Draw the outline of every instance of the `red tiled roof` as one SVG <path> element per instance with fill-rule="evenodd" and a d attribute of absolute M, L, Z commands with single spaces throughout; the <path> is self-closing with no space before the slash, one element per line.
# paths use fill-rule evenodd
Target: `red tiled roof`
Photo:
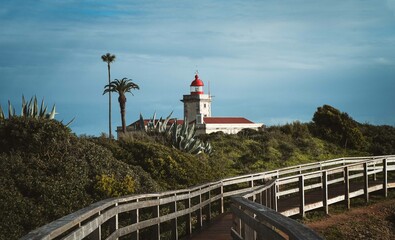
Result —
<path fill-rule="evenodd" d="M 129 125 L 130 126 L 139 126 L 140 124 L 140 120 L 138 120 Z M 170 125 L 174 123 L 176 121 L 173 119 L 171 119 L 169 120 L 167 125 Z M 151 120 L 149 119 L 144 119 L 144 124 L 147 125 Z M 182 125 L 184 121 L 184 120 L 177 120 L 177 124 Z M 155 122 L 159 121 L 159 119 L 156 119 Z M 162 121 L 164 121 L 163 119 Z"/>
<path fill-rule="evenodd" d="M 253 124 L 253 122 L 245 118 L 241 117 L 204 117 L 204 122 L 207 124 Z"/>

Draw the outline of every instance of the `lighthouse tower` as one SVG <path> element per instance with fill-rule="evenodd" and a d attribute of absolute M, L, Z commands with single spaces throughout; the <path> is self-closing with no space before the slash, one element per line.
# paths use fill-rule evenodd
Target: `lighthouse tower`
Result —
<path fill-rule="evenodd" d="M 190 86 L 190 95 L 183 95 L 183 99 L 181 100 L 184 104 L 184 118 L 189 122 L 196 120 L 196 124 L 203 124 L 203 117 L 211 117 L 211 97 L 209 94 L 205 94 L 203 89 L 204 85 L 203 81 L 199 79 L 198 73 L 196 71 L 195 77 Z"/>

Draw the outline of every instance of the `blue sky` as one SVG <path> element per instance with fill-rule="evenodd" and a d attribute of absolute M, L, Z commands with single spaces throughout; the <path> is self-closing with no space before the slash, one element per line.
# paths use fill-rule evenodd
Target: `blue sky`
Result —
<path fill-rule="evenodd" d="M 348 113 L 357 121 L 375 124 L 395 125 L 395 0 L 270 0 L 254 1 L 250 0 L 148 1 L 121 0 L 117 1 L 42 0 L 38 1 L 0 0 L 0 48 L 2 55 L 0 59 L 0 104 L 6 109 L 8 99 L 19 108 L 22 94 L 28 97 L 35 95 L 40 99 L 44 97 L 49 105 L 56 104 L 59 120 L 76 118 L 71 127 L 76 134 L 97 135 L 108 130 L 108 97 L 101 94 L 107 81 L 107 67 L 100 57 L 109 51 L 118 57 L 112 65 L 112 78 L 128 77 L 138 84 L 141 89 L 128 96 L 126 119 L 128 124 L 137 119 L 140 112 L 148 118 L 156 111 L 158 115 L 166 116 L 174 110 L 173 116 L 183 118 L 182 95 L 189 93 L 189 86 L 197 69 L 202 80 L 211 86 L 213 116 L 240 116 L 269 125 L 281 124 L 298 120 L 304 122 L 310 121 L 317 107 L 328 104 Z M 113 100 L 113 128 L 120 125 L 119 107 L 115 94 Z"/>

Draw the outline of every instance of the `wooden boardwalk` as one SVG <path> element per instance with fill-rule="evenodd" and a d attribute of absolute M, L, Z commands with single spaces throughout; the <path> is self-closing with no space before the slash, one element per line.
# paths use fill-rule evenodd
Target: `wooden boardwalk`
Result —
<path fill-rule="evenodd" d="M 213 220 L 213 221 L 208 227 L 186 239 L 191 240 L 231 240 L 232 238 L 230 232 L 233 222 L 232 223 L 233 218 L 232 213 L 226 213 Z M 282 213 L 283 212 L 299 207 L 300 200 L 298 196 L 293 196 L 291 197 L 283 197 L 278 200 L 278 211 Z M 317 189 L 310 192 L 306 192 L 305 196 L 305 200 L 306 204 L 318 204 L 322 203 L 322 199 L 323 193 L 322 189 Z M 344 195 L 345 191 L 345 183 L 340 183 L 338 184 L 329 186 L 328 193 L 329 199 L 335 198 Z M 355 183 L 350 185 L 350 192 L 354 192 L 364 188 L 363 183 Z M 373 187 L 382 184 L 381 182 L 370 182 L 368 187 Z"/>
<path fill-rule="evenodd" d="M 233 217 L 231 213 L 227 213 L 219 216 L 206 228 L 201 231 L 194 234 L 188 238 L 185 239 L 204 240 L 231 240 L 230 230 L 233 223 L 232 220 Z"/>
<path fill-rule="evenodd" d="M 380 191 L 386 196 L 389 188 L 395 188 L 395 154 L 385 156 L 352 157 L 333 159 L 319 162 L 315 162 L 273 170 L 228 178 L 184 189 L 155 193 L 131 195 L 117 198 L 106 199 L 79 210 L 32 231 L 20 239 L 26 240 L 35 239 L 93 239 L 98 240 L 105 239 L 114 240 L 132 236 L 138 239 L 147 239 L 144 234 L 148 232 L 154 236 L 149 239 L 161 239 L 161 235 L 170 233 L 174 239 L 179 239 L 179 233 L 193 234 L 188 239 L 231 239 L 231 228 L 233 227 L 232 236 L 245 236 L 249 238 L 254 234 L 265 236 L 283 235 L 298 239 L 315 239 L 320 237 L 302 225 L 294 223 L 283 216 L 305 215 L 303 213 L 316 209 L 328 213 L 328 206 L 337 203 L 343 203 L 349 208 L 351 198 L 360 197 L 368 201 L 370 193 Z M 230 202 L 234 215 L 224 213 L 216 219 L 211 219 L 211 224 L 206 224 L 206 219 L 215 214 L 224 212 Z M 271 212 L 261 211 L 261 204 L 278 211 L 284 215 Z M 266 230 L 262 225 L 276 226 L 277 231 Z M 163 224 L 171 224 L 171 229 L 161 226 Z M 200 226 L 204 229 L 198 233 Z M 253 217 L 258 215 L 259 221 Z"/>

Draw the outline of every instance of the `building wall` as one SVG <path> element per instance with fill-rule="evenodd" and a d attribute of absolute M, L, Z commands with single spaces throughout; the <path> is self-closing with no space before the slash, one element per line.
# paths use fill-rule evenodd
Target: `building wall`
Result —
<path fill-rule="evenodd" d="M 250 124 L 201 124 L 197 125 L 197 129 L 196 133 L 199 135 L 200 134 L 208 134 L 221 131 L 227 134 L 235 134 L 242 130 L 243 129 L 247 128 L 257 130 L 262 127 L 263 127 L 263 124 L 256 123 L 252 123 Z"/>
<path fill-rule="evenodd" d="M 182 101 L 183 103 L 184 101 L 184 118 L 186 118 L 188 122 L 190 122 L 196 120 L 197 116 L 200 115 L 204 117 L 211 117 L 211 98 L 209 95 L 205 94 L 200 94 L 198 95 L 184 95 Z"/>

